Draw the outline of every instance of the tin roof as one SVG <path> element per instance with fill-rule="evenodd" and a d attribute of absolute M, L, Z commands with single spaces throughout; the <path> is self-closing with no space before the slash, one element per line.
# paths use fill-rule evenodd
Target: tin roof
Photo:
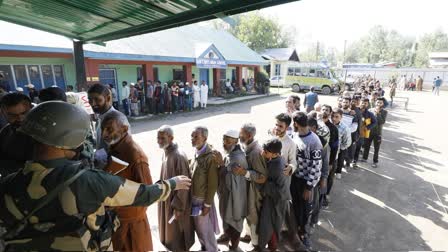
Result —
<path fill-rule="evenodd" d="M 221 17 L 295 1 L 297 0 L 168 0 L 32 0 L 0 0 L 0 19 L 9 22 L 49 32 L 65 36 L 70 38 L 88 42 L 101 42 L 148 33 Z"/>

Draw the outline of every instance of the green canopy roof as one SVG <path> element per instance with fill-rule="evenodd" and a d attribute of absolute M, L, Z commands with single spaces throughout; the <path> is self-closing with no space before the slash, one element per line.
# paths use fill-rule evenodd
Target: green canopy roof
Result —
<path fill-rule="evenodd" d="M 0 0 L 0 19 L 9 22 L 61 35 L 86 42 L 102 42 L 157 31 L 215 18 L 231 15 L 290 2 L 298 0 Z"/>

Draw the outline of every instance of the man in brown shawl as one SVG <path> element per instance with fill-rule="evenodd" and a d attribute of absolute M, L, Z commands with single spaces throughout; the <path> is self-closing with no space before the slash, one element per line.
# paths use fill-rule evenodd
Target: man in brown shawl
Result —
<path fill-rule="evenodd" d="M 107 146 L 109 156 L 113 156 L 128 163 L 126 169 L 115 169 L 111 161 L 106 167 L 105 170 L 113 174 L 140 183 L 150 185 L 152 182 L 148 163 L 148 159 L 141 147 L 133 140 L 131 135 L 128 134 L 129 124 L 125 115 L 118 111 L 111 111 L 103 118 L 101 126 L 102 136 L 103 140 Z M 114 250 L 119 251 L 149 251 L 153 250 L 151 232 L 146 213 L 146 207 L 116 207 L 115 210 L 118 216 L 120 222 L 120 226 L 112 237 L 112 242 Z"/>
<path fill-rule="evenodd" d="M 170 251 L 189 251 L 190 247 L 194 244 L 194 235 L 193 224 L 191 215 L 191 198 L 189 189 L 173 193 L 166 201 L 159 202 L 158 207 L 159 234 L 161 243 Z M 164 154 L 162 158 L 162 163 L 160 180 L 164 180 L 179 175 L 184 175 L 191 179 L 191 173 L 188 160 L 185 154 L 178 149 L 178 145 L 173 142 L 174 137 L 172 127 L 165 125 L 158 128 L 157 140 L 159 147 L 164 150 Z"/>

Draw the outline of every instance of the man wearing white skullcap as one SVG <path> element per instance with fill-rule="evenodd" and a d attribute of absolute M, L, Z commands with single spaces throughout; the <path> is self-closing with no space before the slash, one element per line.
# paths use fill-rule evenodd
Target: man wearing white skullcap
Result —
<path fill-rule="evenodd" d="M 224 234 L 218 238 L 218 243 L 222 243 L 228 245 L 230 240 L 230 250 L 237 250 L 240 238 L 243 227 L 244 220 L 247 215 L 247 181 L 245 177 L 234 174 L 233 170 L 242 168 L 247 170 L 248 166 L 245 154 L 238 143 L 239 135 L 239 131 L 235 130 L 228 130 L 223 136 L 223 145 L 226 155 L 224 159 L 224 165 L 219 169 L 218 192 L 220 214 L 223 222 Z"/>

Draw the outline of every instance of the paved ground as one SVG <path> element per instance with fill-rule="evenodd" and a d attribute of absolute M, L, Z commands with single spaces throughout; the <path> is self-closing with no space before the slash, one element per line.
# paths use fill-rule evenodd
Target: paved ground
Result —
<path fill-rule="evenodd" d="M 321 215 L 321 224 L 313 236 L 314 248 L 320 250 L 351 250 L 363 251 L 386 250 L 448 250 L 448 169 L 448 158 L 441 153 L 448 151 L 448 139 L 444 131 L 443 119 L 437 118 L 448 104 L 448 93 L 444 93 L 439 97 L 433 97 L 428 91 L 426 93 L 404 93 L 398 95 L 410 97 L 409 111 L 404 111 L 399 103 L 391 112 L 385 129 L 381 155 L 380 167 L 376 169 L 370 168 L 370 163 L 355 171 L 351 170 L 343 174 L 342 180 L 337 180 L 335 184 L 330 208 Z M 153 180 L 157 180 L 160 174 L 161 152 L 156 145 L 156 129 L 164 124 L 174 125 L 176 141 L 187 154 L 192 154 L 193 150 L 190 144 L 190 133 L 195 125 L 206 125 L 211 132 L 209 142 L 221 150 L 222 133 L 230 128 L 238 129 L 243 122 L 254 122 L 257 126 L 259 140 L 268 139 L 267 131 L 274 125 L 273 117 L 284 109 L 284 98 L 276 96 L 218 107 L 211 107 L 204 111 L 178 114 L 156 118 L 143 122 L 132 123 L 134 137 L 147 153 L 150 160 L 150 167 Z M 155 250 L 164 250 L 163 246 L 158 242 L 157 219 L 157 208 L 153 206 L 148 209 Z M 321 101 L 333 105 L 337 101 L 334 96 L 320 96 Z M 245 243 L 239 246 L 244 250 L 250 248 Z M 199 250 L 199 246 L 197 241 L 192 250 Z"/>

